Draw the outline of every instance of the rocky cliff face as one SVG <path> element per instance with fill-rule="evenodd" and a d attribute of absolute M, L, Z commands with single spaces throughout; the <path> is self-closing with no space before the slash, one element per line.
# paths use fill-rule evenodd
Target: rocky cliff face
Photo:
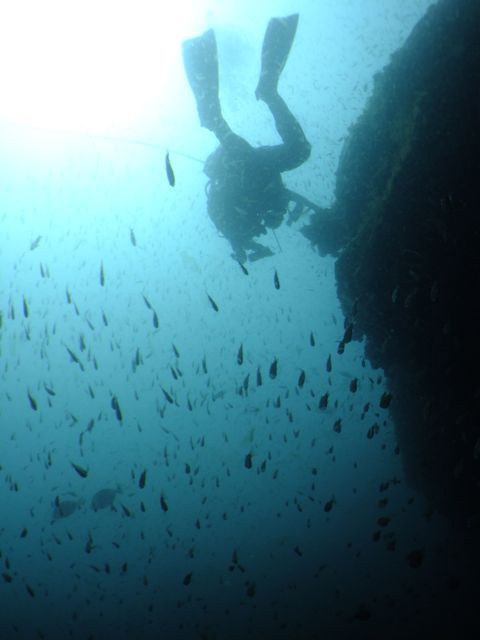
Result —
<path fill-rule="evenodd" d="M 367 337 L 367 354 L 374 365 L 384 368 L 394 399 L 391 405 L 408 481 L 426 494 L 437 508 L 463 524 L 473 525 L 480 516 L 480 70 L 480 3 L 469 0 L 441 0 L 432 6 L 384 71 L 376 76 L 373 94 L 362 116 L 353 127 L 343 149 L 337 173 L 336 201 L 327 219 L 318 213 L 303 231 L 320 252 L 338 254 L 336 269 L 339 295 L 346 314 L 350 316 L 356 299 L 355 332 Z"/>

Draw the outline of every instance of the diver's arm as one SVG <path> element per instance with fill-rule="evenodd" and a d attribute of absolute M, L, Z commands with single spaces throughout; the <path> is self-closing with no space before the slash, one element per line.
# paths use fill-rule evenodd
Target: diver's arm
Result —
<path fill-rule="evenodd" d="M 309 209 L 317 213 L 321 213 L 325 211 L 325 209 L 323 209 L 300 194 L 286 188 L 285 190 L 290 201 L 300 204 Z"/>

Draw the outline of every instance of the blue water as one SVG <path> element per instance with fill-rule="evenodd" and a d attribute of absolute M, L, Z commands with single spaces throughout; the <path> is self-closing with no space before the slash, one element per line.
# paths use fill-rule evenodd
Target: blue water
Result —
<path fill-rule="evenodd" d="M 447 528 L 440 515 L 431 512 L 424 498 L 407 485 L 389 411 L 378 406 L 386 385 L 382 370 L 373 370 L 364 357 L 364 342 L 349 343 L 341 356 L 337 352 L 345 321 L 337 301 L 333 258 L 319 258 L 299 232 L 302 221 L 265 237 L 275 256 L 250 265 L 248 277 L 230 257 L 228 243 L 217 234 L 206 213 L 201 162 L 216 145 L 205 131 L 189 145 L 185 132 L 170 130 L 165 140 L 142 129 L 140 139 L 159 148 L 130 143 L 131 130 L 94 136 L 4 124 L 0 128 L 1 315 L 0 485 L 0 615 L 2 638 L 264 638 L 371 637 L 378 625 L 407 625 L 414 613 L 431 611 L 438 571 L 438 545 L 446 544 Z M 367 99 L 363 90 L 343 119 L 329 107 L 319 121 L 315 86 L 302 76 L 290 75 L 283 92 L 314 145 L 313 159 L 285 182 L 323 205 L 332 200 L 335 165 L 348 125 Z M 93 494 L 104 488 L 118 489 L 113 508 L 94 512 L 89 505 Z M 268 113 L 245 121 L 241 133 L 258 143 Z M 52 522 L 55 500 L 79 500 L 80 506 L 72 515 Z M 164 174 L 164 152 L 168 144 L 177 184 L 171 189 Z M 404 557 L 414 549 L 424 553 L 422 566 L 413 569 Z M 226 111 L 239 123 L 243 117 L 225 95 Z M 375 17 L 359 13 L 351 30 Z M 315 36 L 311 21 L 305 20 L 305 39 Z M 361 67 L 367 83 L 378 68 Z M 320 396 L 329 392 L 328 408 L 319 409 Z M 278 360 L 278 376 L 268 375 L 273 360 Z M 84 467 L 88 476 L 82 478 L 70 463 Z M 115 396 L 122 413 L 120 421 L 111 402 Z M 374 423 L 380 428 L 372 439 L 366 434 Z M 376 522 L 382 515 L 391 519 L 384 528 Z M 301 370 L 307 375 L 303 388 L 297 384 Z M 198 128 L 193 110 L 187 127 Z M 353 378 L 358 378 L 358 391 L 349 390 Z M 244 363 L 236 362 L 242 344 Z M 145 488 L 138 480 L 146 469 Z M 273 286 L 276 271 L 281 288 Z M 325 368 L 330 354 L 333 370 Z"/>

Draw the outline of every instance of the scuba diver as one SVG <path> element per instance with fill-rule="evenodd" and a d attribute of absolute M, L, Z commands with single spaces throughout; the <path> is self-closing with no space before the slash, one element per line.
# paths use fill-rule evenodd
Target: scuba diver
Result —
<path fill-rule="evenodd" d="M 204 171 L 209 179 L 206 190 L 208 213 L 220 233 L 230 242 L 234 257 L 242 264 L 248 260 L 253 261 L 273 254 L 271 250 L 254 239 L 266 233 L 268 228 L 274 229 L 280 226 L 292 200 L 296 203 L 297 218 L 304 206 L 316 209 L 309 201 L 285 188 L 280 173 L 297 168 L 309 158 L 311 147 L 301 127 L 277 91 L 278 80 L 287 60 L 297 28 L 298 13 L 284 18 L 274 18 L 269 21 L 263 41 L 260 78 L 255 93 L 257 100 L 263 100 L 270 109 L 283 144 L 253 148 L 247 141 L 233 132 L 223 117 L 218 94 L 219 88 L 217 50 L 215 35 L 211 28 L 201 36 L 182 42 L 185 72 L 196 101 L 200 124 L 214 133 L 221 145 L 206 159 Z"/>

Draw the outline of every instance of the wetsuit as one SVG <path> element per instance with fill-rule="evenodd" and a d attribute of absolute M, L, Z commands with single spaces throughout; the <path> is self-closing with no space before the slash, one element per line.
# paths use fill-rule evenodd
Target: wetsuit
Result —
<path fill-rule="evenodd" d="M 268 105 L 274 117 L 276 128 L 284 143 L 278 145 L 253 147 L 241 137 L 233 133 L 225 121 L 217 122 L 213 131 L 222 145 L 207 159 L 204 170 L 210 181 L 207 191 L 209 215 L 219 231 L 230 241 L 236 258 L 243 262 L 247 257 L 252 260 L 272 254 L 270 250 L 255 242 L 254 238 L 266 233 L 267 228 L 276 228 L 281 224 L 289 202 L 289 196 L 283 185 L 280 173 L 297 168 L 309 157 L 311 146 L 298 122 L 294 117 L 281 97 L 277 93 L 268 98 Z M 246 251 L 251 251 L 248 257 Z"/>
<path fill-rule="evenodd" d="M 267 26 L 262 49 L 262 69 L 255 96 L 267 104 L 274 118 L 277 130 L 282 140 L 282 144 L 255 148 L 231 130 L 223 117 L 218 96 L 218 67 L 216 41 L 213 30 L 209 30 L 201 36 L 184 42 L 183 49 L 186 74 L 195 97 L 201 125 L 212 131 L 220 142 L 220 147 L 207 159 L 204 170 L 209 179 L 207 187 L 208 213 L 221 234 L 230 241 L 236 258 L 242 262 L 247 259 L 254 260 L 271 254 L 270 250 L 254 240 L 269 228 L 276 228 L 281 224 L 291 195 L 283 186 L 281 173 L 298 167 L 309 157 L 311 148 L 300 125 L 277 92 L 277 83 L 287 59 L 297 29 L 298 13 L 284 18 L 273 18 Z"/>

